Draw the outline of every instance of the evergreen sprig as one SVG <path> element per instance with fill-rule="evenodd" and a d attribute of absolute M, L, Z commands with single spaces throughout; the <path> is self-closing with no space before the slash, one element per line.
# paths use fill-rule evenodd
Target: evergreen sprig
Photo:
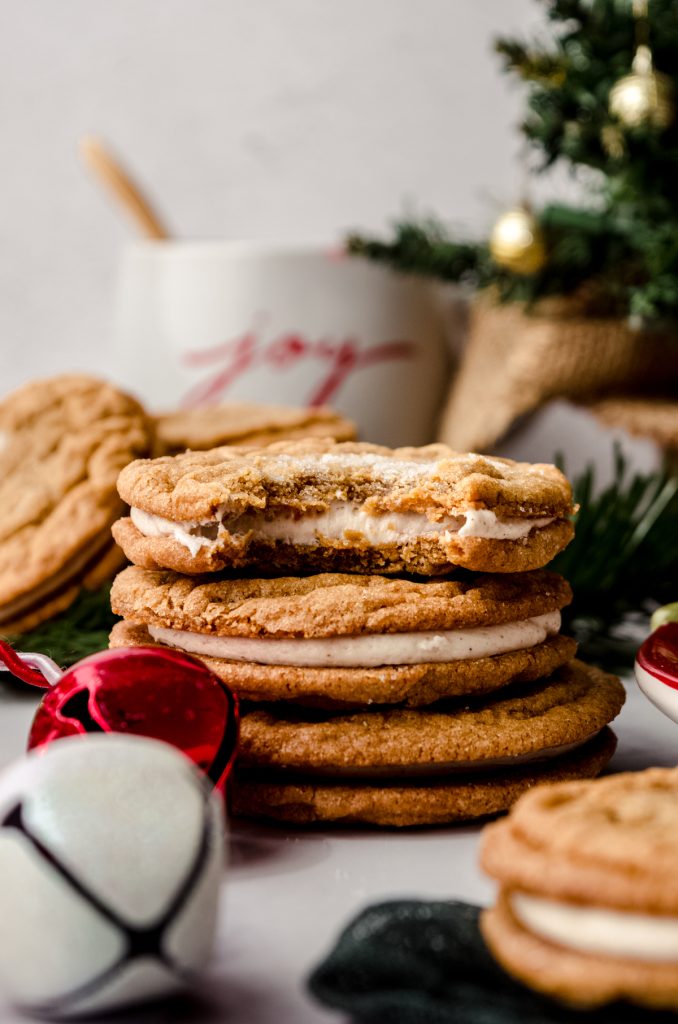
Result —
<path fill-rule="evenodd" d="M 597 493 L 595 471 L 591 466 L 574 483 L 574 497 L 580 508 L 576 516 L 574 541 L 551 563 L 550 568 L 562 574 L 572 585 L 575 601 L 564 613 L 565 625 L 577 636 L 587 655 L 595 660 L 629 664 L 638 639 L 626 628 L 636 620 L 644 620 L 657 606 L 678 599 L 678 478 L 662 473 L 630 475 L 626 459 L 618 449 L 615 454 L 613 481 Z"/>
<path fill-rule="evenodd" d="M 484 287 L 492 285 L 504 301 L 532 301 L 547 295 L 566 295 L 594 281 L 602 311 L 657 322 L 678 320 L 678 109 L 667 126 L 658 126 L 650 121 L 633 127 L 621 122 L 610 112 L 610 93 L 619 80 L 630 73 L 638 36 L 631 0 L 541 0 L 550 29 L 548 41 L 500 38 L 495 45 L 506 72 L 519 77 L 527 93 L 527 110 L 521 130 L 538 155 L 541 172 L 559 161 L 593 173 L 589 199 L 582 207 L 555 205 L 535 213 L 544 233 L 548 257 L 546 268 L 529 278 L 506 271 L 491 260 L 486 243 L 464 241 L 432 219 L 397 224 L 394 237 L 385 243 L 353 234 L 348 248 L 403 270 Z M 674 88 L 673 104 L 678 106 L 678 1 L 649 0 L 647 30 L 656 70 L 669 78 Z"/>
<path fill-rule="evenodd" d="M 117 617 L 112 613 L 110 603 L 110 584 L 95 591 L 83 590 L 71 607 L 58 616 L 23 634 L 5 637 L 18 650 L 40 652 L 50 657 L 64 669 L 84 657 L 108 647 L 108 637 Z"/>
<path fill-rule="evenodd" d="M 393 237 L 386 241 L 355 233 L 348 236 L 346 243 L 348 251 L 388 265 L 393 269 L 481 289 L 491 287 L 500 301 L 517 301 L 531 304 L 541 297 L 571 293 L 584 282 L 597 281 L 595 311 L 597 315 L 628 312 L 627 282 L 619 265 L 607 281 L 604 277 L 604 250 L 612 245 L 611 238 L 616 229 L 612 221 L 599 211 L 584 210 L 553 204 L 539 214 L 549 253 L 548 263 L 539 273 L 527 276 L 514 274 L 493 262 L 487 243 L 459 240 L 436 218 L 430 217 L 417 221 L 399 221 L 395 223 Z"/>

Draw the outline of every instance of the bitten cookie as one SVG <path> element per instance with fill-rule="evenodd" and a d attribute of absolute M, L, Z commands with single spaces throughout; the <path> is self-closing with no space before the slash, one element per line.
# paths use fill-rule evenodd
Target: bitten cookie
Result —
<path fill-rule="evenodd" d="M 401 704 L 415 708 L 452 695 L 485 693 L 510 683 L 532 681 L 548 675 L 575 655 L 576 642 L 559 634 L 561 608 L 571 601 L 570 586 L 560 577 L 543 569 L 523 574 L 474 575 L 452 580 L 416 581 L 375 576 L 330 574 L 270 579 L 190 578 L 165 570 L 154 571 L 132 566 L 116 577 L 111 596 L 113 611 L 126 619 L 112 630 L 111 646 L 135 646 L 159 643 L 195 653 L 246 701 L 291 701 L 319 707 Z"/>
<path fill-rule="evenodd" d="M 0 402 L 0 632 L 11 633 L 28 629 L 68 607 L 83 586 L 96 586 L 119 569 L 123 558 L 111 540 L 110 526 L 125 508 L 114 486 L 119 472 L 126 464 L 151 450 L 151 429 L 143 409 L 136 401 L 105 382 L 76 374 L 30 382 Z"/>
<path fill-rule="evenodd" d="M 226 448 L 132 463 L 120 474 L 119 494 L 132 507 L 131 516 L 114 525 L 114 535 L 131 561 L 148 569 L 167 568 L 190 575 L 237 567 L 395 573 L 403 571 L 433 576 L 448 572 L 453 565 L 486 572 L 522 572 L 543 566 L 568 543 L 573 533 L 571 487 L 555 466 L 535 465 L 455 452 L 443 445 L 393 450 L 369 444 L 331 442 L 321 439 L 279 443 L 258 451 Z"/>
<path fill-rule="evenodd" d="M 355 424 L 326 407 L 304 408 L 266 404 L 231 402 L 225 404 L 189 410 L 179 410 L 154 417 L 158 446 L 165 454 L 174 454 L 188 450 L 201 451 L 224 445 L 236 445 L 242 447 L 262 447 L 281 440 L 292 440 L 313 437 L 331 438 L 337 441 L 350 441 L 356 438 Z"/>
<path fill-rule="evenodd" d="M 508 818 L 487 828 L 483 837 L 481 859 L 483 869 L 500 883 L 497 905 L 483 914 L 482 931 L 491 950 L 505 969 L 531 987 L 579 1007 L 592 1007 L 622 999 L 650 1007 L 678 1010 L 678 882 L 676 872 L 678 841 L 678 769 L 652 769 L 642 772 L 617 775 L 597 781 L 542 787 L 520 799 Z"/>

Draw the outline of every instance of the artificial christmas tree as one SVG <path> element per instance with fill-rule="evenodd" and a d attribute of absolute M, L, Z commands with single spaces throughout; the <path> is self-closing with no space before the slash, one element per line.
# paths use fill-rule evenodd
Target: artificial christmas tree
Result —
<path fill-rule="evenodd" d="M 526 82 L 528 111 L 521 128 L 544 171 L 559 161 L 586 172 L 586 200 L 579 206 L 551 205 L 537 211 L 519 207 L 502 214 L 487 242 L 458 241 L 436 222 L 402 223 L 389 243 L 352 235 L 348 249 L 403 269 L 473 286 L 483 294 L 473 311 L 469 346 L 442 422 L 443 439 L 458 447 L 490 448 L 515 419 L 557 394 L 588 402 L 606 395 L 675 394 L 678 389 L 678 129 L 675 103 L 678 92 L 678 0 L 541 0 L 552 29 L 552 45 L 544 47 L 502 38 L 496 45 L 507 70 Z"/>

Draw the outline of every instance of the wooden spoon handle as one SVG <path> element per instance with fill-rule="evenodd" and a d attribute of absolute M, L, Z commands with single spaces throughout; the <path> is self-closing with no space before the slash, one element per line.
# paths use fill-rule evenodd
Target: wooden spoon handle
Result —
<path fill-rule="evenodd" d="M 98 139 L 91 137 L 86 137 L 81 140 L 80 147 L 81 156 L 85 163 L 103 183 L 106 188 L 114 195 L 117 200 L 131 215 L 144 234 L 150 238 L 160 240 L 170 238 L 168 231 L 140 189 L 121 165 Z"/>

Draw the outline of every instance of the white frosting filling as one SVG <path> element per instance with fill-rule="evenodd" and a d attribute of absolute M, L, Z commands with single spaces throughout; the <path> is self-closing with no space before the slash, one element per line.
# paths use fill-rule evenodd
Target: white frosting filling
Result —
<path fill-rule="evenodd" d="M 532 932 L 558 944 L 584 952 L 652 961 L 678 961 L 678 918 L 652 915 L 570 904 L 516 892 L 510 895 L 511 906 L 516 918 Z"/>
<path fill-rule="evenodd" d="M 434 632 L 429 631 L 316 638 L 294 638 L 290 639 L 209 635 L 148 625 L 148 632 L 154 640 L 195 654 L 230 660 L 269 665 L 284 665 L 304 667 L 371 667 L 457 661 L 486 657 L 531 647 L 558 633 L 561 619 L 560 612 L 554 611 L 522 621 L 483 627 Z"/>
<path fill-rule="evenodd" d="M 466 512 L 464 517 L 465 521 L 458 531 L 460 537 L 470 537 L 509 540 L 520 539 L 526 536 L 534 529 L 548 525 L 555 520 L 551 517 L 530 518 L 506 517 L 499 517 L 490 510 L 471 509 Z"/>
<path fill-rule="evenodd" d="M 129 513 L 134 524 L 142 535 L 150 538 L 167 536 L 171 537 L 187 548 L 194 557 L 202 547 L 215 547 L 217 538 L 223 527 L 216 521 L 202 523 L 194 521 L 175 522 L 137 508 L 132 507 Z"/>
<path fill-rule="evenodd" d="M 457 534 L 462 537 L 513 540 L 525 538 L 534 529 L 541 528 L 553 522 L 553 517 L 498 517 L 493 511 L 471 509 L 457 516 L 446 516 L 439 520 L 432 520 L 422 513 L 404 512 L 367 513 L 360 502 L 335 501 L 323 512 L 297 515 L 293 512 L 278 513 L 270 519 L 263 513 L 247 513 L 230 520 L 219 517 L 203 522 L 190 521 L 175 522 L 137 508 L 131 508 L 131 518 L 138 530 L 147 537 L 170 536 L 183 545 L 194 555 L 203 547 L 215 547 L 224 533 L 237 536 L 252 532 L 254 539 L 268 539 L 301 545 L 314 545 L 321 539 L 350 542 L 359 539 L 375 546 L 401 543 L 422 536 Z"/>

